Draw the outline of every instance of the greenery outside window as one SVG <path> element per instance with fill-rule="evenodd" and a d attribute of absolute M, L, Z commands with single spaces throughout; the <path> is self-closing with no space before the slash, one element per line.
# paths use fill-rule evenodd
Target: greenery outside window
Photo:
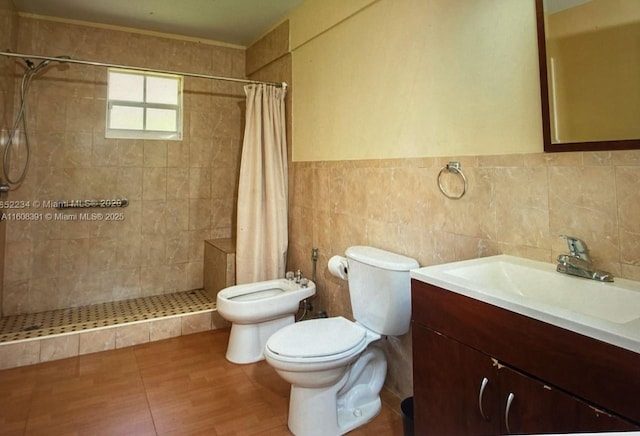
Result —
<path fill-rule="evenodd" d="M 108 88 L 105 137 L 110 138 L 127 138 L 173 140 L 182 140 L 182 76 L 166 74 L 141 72 L 129 70 L 110 68 L 108 72 Z"/>

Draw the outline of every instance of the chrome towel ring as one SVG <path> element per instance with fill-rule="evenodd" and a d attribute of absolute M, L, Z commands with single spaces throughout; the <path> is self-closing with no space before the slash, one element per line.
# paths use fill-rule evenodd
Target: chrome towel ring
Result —
<path fill-rule="evenodd" d="M 462 198 L 465 194 L 467 189 L 467 180 L 461 169 L 460 162 L 451 161 L 439 171 L 437 178 L 437 183 L 440 190 L 446 197 L 453 200 L 457 200 Z M 457 195 L 452 195 L 445 191 L 441 181 L 442 174 L 446 171 L 455 174 L 459 175 L 462 179 L 463 183 L 463 188 L 461 193 Z"/>

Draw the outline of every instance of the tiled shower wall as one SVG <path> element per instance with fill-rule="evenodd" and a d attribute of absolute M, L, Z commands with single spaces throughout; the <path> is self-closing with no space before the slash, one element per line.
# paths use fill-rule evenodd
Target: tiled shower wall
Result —
<path fill-rule="evenodd" d="M 416 258 L 422 266 L 505 253 L 552 263 L 557 254 L 566 252 L 566 243 L 557 235 L 570 234 L 586 240 L 597 267 L 613 272 L 617 276 L 640 281 L 640 151 L 617 151 L 611 152 L 541 154 L 388 160 L 317 162 L 296 162 L 290 235 L 290 264 L 309 274 L 312 266 L 310 256 L 311 247 L 319 247 L 317 309 L 327 310 L 330 316 L 352 316 L 347 283 L 330 275 L 327 269 L 328 258 L 336 254 L 342 255 L 350 245 L 370 245 Z M 390 362 L 386 385 L 401 396 L 411 395 L 411 335 L 385 339 L 384 346 Z M 450 160 L 459 160 L 468 181 L 468 191 L 461 200 L 449 200 L 440 193 L 436 183 L 438 171 Z"/>
<path fill-rule="evenodd" d="M 24 186 L 10 195 L 9 199 L 30 201 L 129 198 L 128 208 L 109 210 L 125 214 L 121 222 L 22 220 L 7 220 L 7 232 L 3 308 L 4 316 L 186 290 L 202 286 L 204 239 L 232 237 L 238 167 L 244 112 L 244 93 L 241 85 L 202 79 L 184 78 L 184 137 L 182 141 L 121 140 L 104 139 L 106 80 L 107 69 L 78 65 L 51 64 L 36 77 L 29 92 L 29 132 L 32 144 L 31 166 Z M 67 55 L 78 59 L 225 76 L 244 77 L 245 50 L 152 35 L 24 17 L 20 17 L 17 51 L 54 56 Z M 32 206 L 19 212 L 57 212 Z M 14 61 L 16 77 L 22 75 L 23 67 Z"/>
<path fill-rule="evenodd" d="M 13 100 L 14 102 L 15 91 L 13 77 L 13 67 L 14 63 L 11 59 L 3 57 L 0 62 L 0 137 L 3 145 L 14 121 Z M 15 50 L 16 46 L 18 26 L 18 16 L 11 0 L 0 0 L 0 43 L 0 48 L 4 51 L 8 49 Z M 4 264 L 6 225 L 5 221 L 0 221 L 0 265 Z M 3 276 L 4 268 L 0 268 L 0 316 L 2 316 L 3 290 Z M 4 200 L 7 196 L 0 196 L 0 200 Z"/>

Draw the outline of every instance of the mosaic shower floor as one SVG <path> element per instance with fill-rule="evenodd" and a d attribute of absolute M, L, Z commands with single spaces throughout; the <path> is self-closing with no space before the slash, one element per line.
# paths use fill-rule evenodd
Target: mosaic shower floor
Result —
<path fill-rule="evenodd" d="M 203 289 L 110 302 L 80 307 L 4 317 L 0 318 L 0 343 L 84 330 L 158 318 L 215 309 L 216 304 Z"/>

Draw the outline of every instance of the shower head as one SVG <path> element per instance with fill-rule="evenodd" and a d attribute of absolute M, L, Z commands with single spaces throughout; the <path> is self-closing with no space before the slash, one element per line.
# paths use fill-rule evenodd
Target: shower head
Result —
<path fill-rule="evenodd" d="M 43 60 L 34 68 L 32 68 L 32 73 L 34 74 L 36 73 L 48 65 L 51 62 L 48 60 Z"/>
<path fill-rule="evenodd" d="M 35 65 L 31 59 L 23 58 L 24 62 L 27 67 L 27 71 L 28 71 L 32 74 L 36 73 L 51 63 L 51 59 L 46 59 L 42 60 L 39 64 Z M 66 55 L 62 55 L 56 57 L 57 62 L 63 63 L 67 60 L 71 60 L 71 57 Z"/>
<path fill-rule="evenodd" d="M 38 65 L 34 64 L 32 60 L 27 58 L 23 58 L 24 62 L 27 67 L 25 74 L 26 75 L 32 76 L 45 67 L 50 64 L 53 59 L 43 59 Z M 71 56 L 64 55 L 60 56 L 56 56 L 55 60 L 60 63 L 65 63 L 66 60 L 70 60 Z"/>
<path fill-rule="evenodd" d="M 43 68 L 47 66 L 50 62 L 49 60 L 43 60 L 38 64 L 36 65 L 31 59 L 25 58 L 24 57 L 24 62 L 27 68 L 27 72 L 31 73 L 29 74 L 34 74 Z"/>

